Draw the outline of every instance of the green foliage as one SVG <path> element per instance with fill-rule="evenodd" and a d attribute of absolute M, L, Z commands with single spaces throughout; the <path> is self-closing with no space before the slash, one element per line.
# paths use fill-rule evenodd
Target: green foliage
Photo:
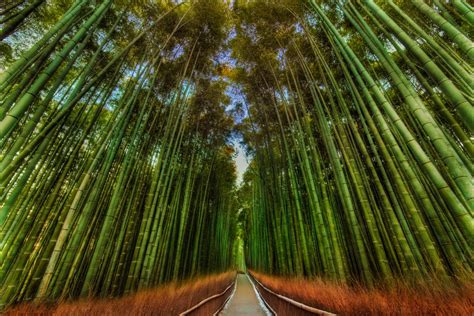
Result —
<path fill-rule="evenodd" d="M 440 31 L 436 8 L 421 12 L 408 1 L 401 1 L 402 12 L 390 1 L 378 1 L 380 8 L 371 1 L 307 1 L 291 12 L 278 4 L 266 1 L 250 1 L 235 8 L 237 35 L 233 41 L 233 55 L 239 62 L 234 79 L 243 86 L 248 102 L 248 117 L 238 126 L 254 158 L 241 189 L 247 216 L 245 228 L 247 264 L 254 269 L 274 274 L 320 276 L 343 280 L 361 280 L 369 284 L 380 279 L 390 280 L 395 277 L 416 278 L 432 274 L 461 276 L 471 272 L 473 227 L 472 208 L 472 142 L 469 138 L 471 128 L 466 110 L 472 112 L 472 102 L 459 96 L 459 92 L 472 97 L 472 87 L 467 86 L 472 73 L 461 45 L 456 45 Z"/>
<path fill-rule="evenodd" d="M 8 52 L 10 46 L 24 58 L 6 61 L 1 86 L 1 189 L 0 193 L 1 257 L 0 262 L 1 306 L 27 300 L 45 300 L 92 295 L 102 296 L 119 295 L 166 282 L 226 270 L 233 265 L 233 241 L 236 234 L 235 168 L 232 149 L 228 144 L 233 122 L 226 110 L 229 100 L 225 92 L 227 84 L 214 78 L 213 61 L 223 44 L 228 28 L 228 7 L 222 3 L 199 1 L 178 6 L 171 1 L 153 2 L 106 1 L 94 2 L 78 0 L 74 2 L 58 1 L 35 12 L 13 35 L 15 39 L 1 46 Z M 33 33 L 34 40 L 30 49 L 17 42 Z"/>
<path fill-rule="evenodd" d="M 472 78 L 472 10 L 462 1 L 279 1 L 243 1 L 199 0 L 193 1 L 31 0 L 0 7 L 0 307 L 27 300 L 51 300 L 88 296 L 116 296 L 195 275 L 246 267 L 274 274 L 327 277 L 335 280 L 373 282 L 403 278 L 463 276 L 472 272 L 473 209 Z M 235 151 L 230 144 L 239 133 L 252 160 L 240 188 L 236 189 Z M 242 92 L 239 101 L 234 100 L 233 87 Z"/>

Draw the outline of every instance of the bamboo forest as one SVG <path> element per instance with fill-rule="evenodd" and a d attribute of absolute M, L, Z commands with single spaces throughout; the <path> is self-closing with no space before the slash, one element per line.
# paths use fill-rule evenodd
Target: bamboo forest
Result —
<path fill-rule="evenodd" d="M 472 1 L 462 0 L 0 0 L 0 311 L 10 315 L 199 315 L 335 315 L 473 315 L 474 160 L 474 12 Z M 259 312 L 241 312 L 250 306 Z"/>

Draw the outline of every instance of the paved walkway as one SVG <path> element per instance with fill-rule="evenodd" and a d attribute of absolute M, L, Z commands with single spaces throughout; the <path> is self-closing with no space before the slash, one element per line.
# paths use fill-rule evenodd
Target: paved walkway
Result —
<path fill-rule="evenodd" d="M 248 278 L 245 274 L 237 274 L 237 287 L 235 292 L 229 304 L 219 315 L 226 316 L 245 315 L 260 316 L 258 315 L 264 316 L 266 315 L 261 306 L 260 305 L 253 287 Z"/>

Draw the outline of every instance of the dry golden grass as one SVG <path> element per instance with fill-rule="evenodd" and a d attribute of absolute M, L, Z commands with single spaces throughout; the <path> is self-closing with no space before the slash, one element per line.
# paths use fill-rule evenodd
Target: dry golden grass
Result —
<path fill-rule="evenodd" d="M 278 293 L 313 307 L 342 315 L 454 315 L 458 316 L 467 315 L 474 315 L 474 286 L 472 279 L 461 282 L 446 281 L 442 282 L 438 280 L 429 282 L 419 282 L 415 285 L 399 281 L 389 287 L 387 286 L 370 289 L 359 286 L 350 286 L 318 279 L 309 280 L 301 279 L 276 277 L 254 272 L 252 272 L 253 276 L 268 288 Z M 305 313 L 289 306 L 281 300 L 277 299 L 272 295 L 267 294 L 259 289 L 263 293 L 265 298 L 279 315 L 307 315 Z"/>
<path fill-rule="evenodd" d="M 235 272 L 228 272 L 194 279 L 180 284 L 176 283 L 170 284 L 154 289 L 141 291 L 135 294 L 120 298 L 100 299 L 84 299 L 76 301 L 62 302 L 57 304 L 51 305 L 22 304 L 11 308 L 4 312 L 8 315 L 92 315 L 177 315 L 182 312 L 195 305 L 204 299 L 215 294 L 221 293 L 235 279 Z M 193 315 L 211 315 L 222 305 L 224 301 L 231 292 L 231 288 L 226 294 L 207 303 L 196 311 Z"/>

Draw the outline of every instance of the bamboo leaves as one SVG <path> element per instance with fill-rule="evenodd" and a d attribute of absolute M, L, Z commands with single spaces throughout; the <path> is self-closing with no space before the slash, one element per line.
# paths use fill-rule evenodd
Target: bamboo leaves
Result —
<path fill-rule="evenodd" d="M 417 277 L 435 272 L 438 276 L 460 275 L 471 272 L 473 230 L 472 205 L 472 142 L 469 138 L 472 120 L 472 75 L 465 38 L 452 17 L 450 22 L 428 4 L 416 1 L 415 6 L 440 29 L 451 34 L 442 38 L 425 29 L 415 12 L 405 11 L 390 1 L 383 6 L 373 1 L 340 1 L 330 4 L 323 1 L 305 1 L 306 6 L 282 7 L 267 5 L 290 20 L 278 20 L 266 15 L 262 21 L 245 15 L 245 10 L 259 10 L 259 3 L 241 7 L 240 34 L 236 41 L 249 42 L 264 49 L 267 60 L 240 53 L 242 67 L 249 74 L 240 81 L 247 89 L 253 128 L 246 130 L 246 137 L 255 140 L 251 147 L 255 152 L 254 165 L 248 181 L 254 189 L 248 222 L 247 256 L 251 267 L 270 273 L 301 275 L 301 259 L 307 254 L 306 245 L 311 245 L 310 259 L 316 270 L 304 267 L 304 274 L 328 277 L 342 280 L 359 279 L 369 284 L 379 279 L 390 281 L 397 277 Z M 312 228 L 287 235 L 280 230 L 287 224 L 292 231 L 301 223 L 307 223 Z M 262 31 L 269 26 L 278 30 L 276 38 L 272 38 Z M 280 255 L 291 252 L 289 263 L 280 263 Z M 277 257 L 269 262 L 263 251 L 269 251 Z M 252 82 L 260 80 L 267 82 L 265 88 L 260 88 Z M 269 100 L 263 97 L 275 90 L 278 97 Z M 249 34 L 246 30 L 254 28 L 257 34 Z M 289 222 L 280 221 L 281 213 Z M 453 49 L 450 41 L 456 42 L 457 48 Z M 290 200 L 295 200 L 291 206 L 285 207 Z"/>
<path fill-rule="evenodd" d="M 206 112 L 217 113 L 216 120 L 230 121 L 225 112 L 225 84 L 203 85 L 203 78 L 211 78 L 212 70 L 205 61 L 216 54 L 225 25 L 220 21 L 201 20 L 192 10 L 202 10 L 206 3 L 176 5 L 171 2 L 151 5 L 158 14 L 151 18 L 133 5 L 126 6 L 107 0 L 101 1 L 91 10 L 90 2 L 77 0 L 42 38 L 1 74 L 1 161 L 0 222 L 2 240 L 0 246 L 0 306 L 31 300 L 43 301 L 90 295 L 101 296 L 119 295 L 165 282 L 228 269 L 232 263 L 234 212 L 234 175 L 232 157 L 226 143 L 231 126 L 219 125 L 210 129 L 198 120 L 205 102 Z M 196 40 L 201 32 L 190 26 L 196 18 L 213 30 L 204 44 Z M 195 95 L 207 95 L 207 89 L 214 89 L 214 98 L 204 102 Z M 221 16 L 226 7 L 221 5 L 214 13 Z M 210 225 L 217 225 L 211 237 L 207 231 Z M 174 45 L 184 50 L 178 57 Z M 146 21 L 142 29 L 133 23 Z M 210 242 L 218 237 L 223 243 Z M 193 45 L 187 45 L 191 37 Z"/>

